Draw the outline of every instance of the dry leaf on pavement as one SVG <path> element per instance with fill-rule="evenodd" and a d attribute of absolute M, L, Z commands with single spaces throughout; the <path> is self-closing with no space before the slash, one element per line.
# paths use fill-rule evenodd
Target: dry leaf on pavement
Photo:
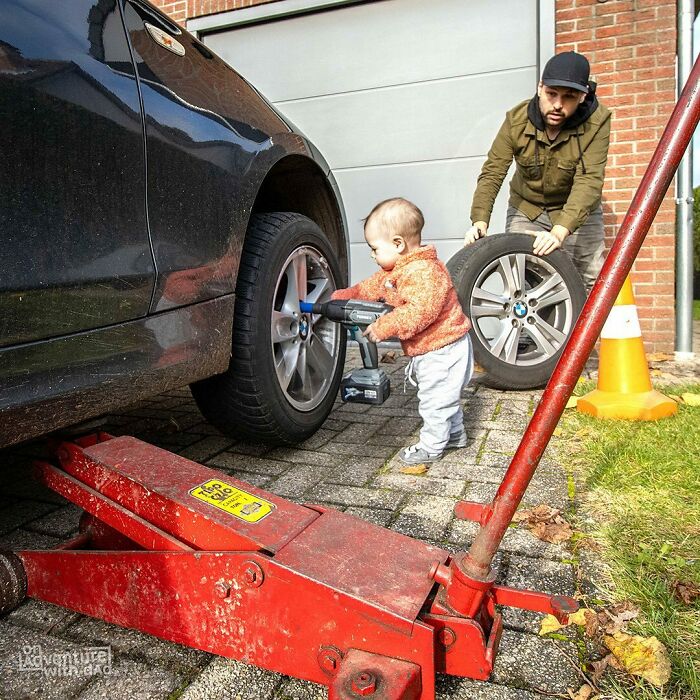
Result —
<path fill-rule="evenodd" d="M 409 465 L 399 468 L 400 473 L 412 475 L 420 475 L 425 473 L 428 471 L 428 467 L 423 463 L 415 465 Z"/>
<path fill-rule="evenodd" d="M 590 700 L 593 694 L 593 690 L 590 685 L 584 684 L 575 694 L 572 689 L 568 688 L 567 692 L 571 699 L 572 700 Z"/>
<path fill-rule="evenodd" d="M 570 525 L 563 517 L 560 510 L 542 504 L 534 508 L 517 511 L 512 522 L 523 522 L 537 539 L 556 544 L 571 539 L 573 531 Z"/>
<path fill-rule="evenodd" d="M 598 626 L 597 615 L 595 611 L 589 608 L 581 608 L 573 614 L 568 615 L 568 622 L 564 624 L 560 623 L 557 618 L 550 614 L 545 615 L 541 622 L 539 633 L 541 636 L 558 630 L 573 624 L 586 628 L 586 633 L 589 637 L 593 637 L 598 630 Z"/>
<path fill-rule="evenodd" d="M 587 662 L 587 669 L 590 679 L 594 684 L 598 685 L 602 677 L 604 672 L 610 664 L 610 661 L 615 659 L 613 654 L 608 654 L 599 660 Z"/>
<path fill-rule="evenodd" d="M 580 608 L 578 611 L 568 616 L 570 623 L 576 624 L 585 628 L 586 635 L 590 638 L 594 638 L 599 629 L 598 618 L 597 614 L 594 610 L 587 608 Z"/>
<path fill-rule="evenodd" d="M 573 535 L 573 531 L 570 525 L 565 521 L 561 523 L 536 523 L 529 528 L 534 536 L 543 541 L 555 544 L 570 540 Z"/>
<path fill-rule="evenodd" d="M 380 361 L 383 363 L 392 364 L 396 362 L 397 355 L 396 351 L 390 350 L 383 354 Z"/>
<path fill-rule="evenodd" d="M 628 673 L 641 677 L 656 686 L 663 686 L 670 679 L 671 667 L 665 646 L 655 637 L 646 638 L 636 635 L 629 635 L 622 632 L 618 632 L 613 635 L 604 637 L 604 644 L 612 652 Z"/>
<path fill-rule="evenodd" d="M 559 622 L 556 617 L 548 613 L 542 620 L 540 626 L 539 635 L 542 636 L 559 630 L 566 626 Z"/>

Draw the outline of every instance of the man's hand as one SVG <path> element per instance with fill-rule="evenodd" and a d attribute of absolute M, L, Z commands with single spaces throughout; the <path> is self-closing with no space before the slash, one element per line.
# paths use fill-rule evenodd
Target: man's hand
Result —
<path fill-rule="evenodd" d="M 479 238 L 486 236 L 488 227 L 487 223 L 483 221 L 475 221 L 465 234 L 464 242 L 464 246 L 467 246 L 473 243 Z"/>
<path fill-rule="evenodd" d="M 551 231 L 542 231 L 532 232 L 535 237 L 533 244 L 533 253 L 539 256 L 547 255 L 562 246 L 563 242 L 570 232 L 564 226 L 554 225 Z"/>
<path fill-rule="evenodd" d="M 376 343 L 380 342 L 379 338 L 376 334 L 374 330 L 374 324 L 370 324 L 363 332 L 363 336 L 366 336 L 371 342 Z"/>

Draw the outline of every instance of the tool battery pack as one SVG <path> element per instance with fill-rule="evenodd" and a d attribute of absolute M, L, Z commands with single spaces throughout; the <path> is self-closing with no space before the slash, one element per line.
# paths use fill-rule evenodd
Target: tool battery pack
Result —
<path fill-rule="evenodd" d="M 390 380 L 384 371 L 380 369 L 356 369 L 345 375 L 341 382 L 341 401 L 380 405 L 390 396 Z"/>

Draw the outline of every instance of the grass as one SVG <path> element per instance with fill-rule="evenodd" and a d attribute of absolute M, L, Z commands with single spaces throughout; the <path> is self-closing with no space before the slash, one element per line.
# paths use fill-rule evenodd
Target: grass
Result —
<path fill-rule="evenodd" d="M 693 300 L 693 319 L 696 320 L 700 320 L 700 300 Z"/>
<path fill-rule="evenodd" d="M 688 606 L 674 596 L 674 584 L 687 581 L 700 587 L 700 409 L 681 404 L 677 417 L 651 422 L 601 421 L 570 410 L 562 419 L 563 459 L 582 477 L 586 490 L 583 511 L 593 519 L 593 535 L 601 547 L 601 555 L 610 567 L 610 597 L 616 601 L 630 600 L 641 608 L 640 618 L 631 625 L 632 633 L 657 637 L 668 649 L 673 669 L 671 681 L 660 691 L 642 681 L 636 684 L 613 678 L 609 690 L 615 697 L 641 700 L 700 698 L 700 599 Z M 700 392 L 700 385 L 667 388 L 666 393 Z M 593 387 L 583 385 L 575 393 L 583 393 Z"/>

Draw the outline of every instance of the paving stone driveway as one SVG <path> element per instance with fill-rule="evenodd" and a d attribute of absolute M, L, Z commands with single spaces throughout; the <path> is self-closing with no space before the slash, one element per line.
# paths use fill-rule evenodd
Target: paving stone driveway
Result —
<path fill-rule="evenodd" d="M 450 452 L 423 476 L 402 475 L 395 456 L 399 448 L 410 443 L 419 426 L 415 389 L 402 393 L 404 358 L 383 367 L 392 375 L 393 394 L 382 407 L 337 404 L 321 430 L 296 448 L 272 448 L 225 438 L 203 421 L 187 389 L 168 392 L 110 417 L 105 429 L 115 434 L 130 434 L 300 503 L 321 503 L 455 552 L 468 548 L 475 526 L 453 518 L 453 506 L 459 498 L 485 502 L 493 497 L 540 394 L 536 392 L 499 392 L 486 387 L 477 380 L 464 392 L 465 421 L 471 442 L 467 448 Z M 325 698 L 325 688 L 115 627 L 44 603 L 28 601 L 0 622 L 0 699 L 183 698 L 189 700 Z M 437 697 L 476 700 L 526 700 L 565 693 L 567 688 L 581 685 L 570 660 L 578 658 L 574 644 L 537 637 L 538 615 L 507 609 L 504 616 L 506 626 L 491 683 L 440 677 Z M 0 451 L 0 549 L 51 548 L 76 531 L 79 511 L 56 495 L 32 483 L 28 467 L 40 444 Z M 500 582 L 555 593 L 574 594 L 575 580 L 567 549 L 535 540 L 526 530 L 510 529 L 495 560 Z M 112 654 L 111 675 L 50 677 L 51 661 L 46 662 L 47 673 L 19 671 L 20 661 L 39 646 L 44 655 L 77 652 L 96 646 L 109 646 Z M 567 475 L 547 454 L 525 496 L 525 504 L 545 503 L 562 508 L 568 507 Z M 349 366 L 360 365 L 357 351 L 349 352 Z"/>

